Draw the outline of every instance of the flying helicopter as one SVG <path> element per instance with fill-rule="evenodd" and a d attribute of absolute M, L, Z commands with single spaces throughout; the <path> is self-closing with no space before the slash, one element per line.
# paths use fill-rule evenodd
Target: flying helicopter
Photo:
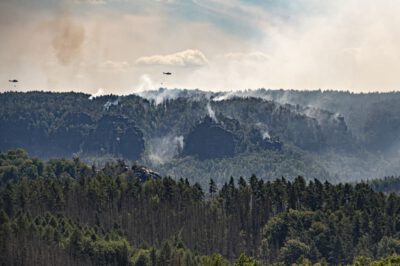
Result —
<path fill-rule="evenodd" d="M 16 87 L 16 83 L 20 82 L 16 79 L 11 79 L 13 80 L 9 80 L 9 82 L 14 84 L 14 87 Z"/>

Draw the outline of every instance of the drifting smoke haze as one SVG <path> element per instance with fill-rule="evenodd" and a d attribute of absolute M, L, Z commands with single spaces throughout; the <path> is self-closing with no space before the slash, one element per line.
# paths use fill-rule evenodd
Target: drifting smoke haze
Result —
<path fill-rule="evenodd" d="M 153 90 L 155 87 L 153 82 L 149 76 L 150 75 L 145 74 L 140 77 L 139 85 L 138 83 L 137 89 L 139 90 L 139 95 L 142 92 Z"/>
<path fill-rule="evenodd" d="M 90 96 L 89 99 L 91 100 L 97 97 L 104 95 L 104 90 L 100 88 L 99 90 L 98 88 L 98 91 Z"/>
<path fill-rule="evenodd" d="M 168 100 L 173 100 L 178 98 L 182 96 L 181 95 L 182 90 L 177 89 L 169 90 L 165 89 L 155 90 L 145 90 L 141 89 L 141 91 L 137 93 L 136 94 L 141 97 L 154 102 L 155 106 L 163 103 Z"/>
<path fill-rule="evenodd" d="M 161 88 L 157 90 L 152 90 L 150 86 L 139 86 L 140 90 L 134 94 L 153 102 L 156 106 L 157 105 L 161 104 L 168 100 L 174 100 L 179 98 L 183 98 L 188 99 L 192 101 L 197 101 L 206 99 L 209 100 L 213 94 L 212 92 L 203 91 L 199 90 L 193 90 L 171 89 Z M 144 87 L 148 87 L 148 90 L 142 89 Z M 147 81 L 144 82 L 147 84 Z"/>
<path fill-rule="evenodd" d="M 201 1 L 125 1 L 115 0 L 61 1 L 47 4 L 42 0 L 33 2 L 23 0 L 18 1 L 1 1 L 0 6 L 0 33 L 3 37 L 0 46 L 0 78 L 3 91 L 11 88 L 7 81 L 14 77 L 21 80 L 20 90 L 38 89 L 83 91 L 93 94 L 100 88 L 106 88 L 104 93 L 125 94 L 162 87 L 213 90 L 233 90 L 250 88 L 337 89 L 348 89 L 356 91 L 385 91 L 398 89 L 398 70 L 400 66 L 400 16 L 400 2 L 392 0 L 350 0 L 326 1 L 308 0 L 282 1 L 280 9 L 266 4 L 259 7 L 255 2 L 209 0 Z M 198 17 L 183 16 L 184 10 L 198 12 Z M 174 74 L 167 77 L 161 74 L 168 70 Z"/>
<path fill-rule="evenodd" d="M 153 165 L 161 165 L 171 160 L 176 156 L 177 156 L 184 146 L 184 136 L 169 136 L 165 136 L 163 137 L 150 139 L 148 143 L 148 153 L 147 158 L 151 163 Z"/>
<path fill-rule="evenodd" d="M 82 46 L 85 38 L 85 34 L 84 29 L 80 25 L 73 22 L 69 17 L 65 15 L 57 19 L 50 23 L 54 28 L 53 33 L 54 31 L 54 36 L 52 44 L 56 57 L 61 65 L 69 65 L 74 61 L 79 59 L 81 52 Z"/>
<path fill-rule="evenodd" d="M 111 106 L 118 106 L 120 100 L 118 97 L 116 100 L 112 101 L 107 101 L 104 105 L 104 110 L 108 110 L 107 111 L 109 110 Z"/>
<path fill-rule="evenodd" d="M 207 109 L 207 113 L 210 118 L 215 122 L 218 123 L 218 120 L 216 116 L 215 112 L 212 108 L 210 102 L 209 102 L 206 107 Z"/>
<path fill-rule="evenodd" d="M 260 123 L 256 123 L 256 125 L 260 131 L 261 134 L 263 139 L 265 140 L 266 139 L 270 139 L 271 137 L 268 130 L 268 126 L 266 124 L 259 122 Z"/>

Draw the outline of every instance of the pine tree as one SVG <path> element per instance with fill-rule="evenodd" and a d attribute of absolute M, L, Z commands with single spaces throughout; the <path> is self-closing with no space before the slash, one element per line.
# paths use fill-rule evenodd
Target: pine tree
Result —
<path fill-rule="evenodd" d="M 217 190 L 216 184 L 215 183 L 213 179 L 211 177 L 209 184 L 209 192 L 211 196 L 212 197 L 213 197 Z"/>

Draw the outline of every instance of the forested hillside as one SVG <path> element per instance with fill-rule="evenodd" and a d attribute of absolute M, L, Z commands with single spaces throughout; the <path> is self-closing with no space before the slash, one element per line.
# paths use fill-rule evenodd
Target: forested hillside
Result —
<path fill-rule="evenodd" d="M 301 176 L 292 181 L 281 178 L 274 181 L 265 181 L 255 176 L 232 178 L 218 188 L 212 178 L 206 188 L 182 178 L 162 177 L 143 167 L 126 165 L 122 160 L 106 164 L 103 168 L 87 165 L 77 158 L 72 160 L 56 159 L 45 161 L 28 156 L 24 150 L 14 150 L 0 154 L 0 261 L 2 265 L 212 265 L 268 265 L 276 263 L 307 265 L 319 262 L 323 265 L 351 264 L 358 265 L 396 265 L 400 260 L 395 254 L 400 252 L 400 196 L 375 192 L 367 183 L 353 184 L 333 184 L 315 179 L 308 182 Z"/>
<path fill-rule="evenodd" d="M 354 135 L 362 142 L 368 150 L 379 151 L 393 155 L 399 155 L 400 140 L 399 138 L 400 126 L 400 117 L 398 116 L 400 109 L 399 103 L 400 99 L 400 92 L 380 93 L 363 93 L 359 94 L 350 92 L 330 91 L 309 91 L 281 90 L 273 91 L 261 90 L 257 93 L 263 97 L 283 103 L 298 104 L 302 106 L 309 106 L 315 108 L 321 108 L 335 113 L 339 113 L 345 117 L 347 124 Z"/>
<path fill-rule="evenodd" d="M 244 176 L 254 174 L 267 181 L 283 176 L 291 179 L 300 174 L 311 180 L 317 178 L 333 182 L 369 179 L 399 174 L 400 170 L 398 155 L 400 146 L 399 109 L 394 103 L 399 97 L 398 93 L 353 94 L 345 92 L 262 90 L 230 93 L 215 93 L 199 91 L 161 89 L 127 96 L 112 95 L 96 97 L 81 93 L 30 92 L 26 93 L 8 92 L 0 94 L 0 151 L 22 147 L 33 155 L 43 159 L 52 158 L 71 158 L 78 155 L 83 161 L 102 166 L 110 159 L 125 159 L 130 166 L 134 162 L 150 166 L 162 174 L 178 178 L 186 177 L 205 186 L 209 178 L 213 178 L 220 185 L 229 180 L 230 176 Z"/>

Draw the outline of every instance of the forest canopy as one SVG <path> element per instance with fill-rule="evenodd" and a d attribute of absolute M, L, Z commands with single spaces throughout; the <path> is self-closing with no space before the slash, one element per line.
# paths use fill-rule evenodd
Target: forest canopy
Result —
<path fill-rule="evenodd" d="M 78 157 L 71 160 L 53 159 L 46 161 L 31 157 L 23 150 L 17 149 L 0 154 L 0 260 L 3 265 L 27 264 L 32 265 L 213 265 L 271 265 L 275 263 L 303 265 L 336 265 L 340 264 L 357 265 L 394 265 L 399 262 L 400 242 L 400 199 L 398 195 L 375 192 L 368 183 L 349 184 L 321 182 L 317 179 L 308 182 L 300 176 L 292 181 L 281 178 L 274 181 L 265 181 L 255 176 L 234 178 L 218 187 L 212 178 L 206 188 L 185 179 L 176 179 L 154 175 L 137 175 L 138 166 L 128 167 L 122 160 L 111 162 L 100 168 L 83 163 Z"/>

